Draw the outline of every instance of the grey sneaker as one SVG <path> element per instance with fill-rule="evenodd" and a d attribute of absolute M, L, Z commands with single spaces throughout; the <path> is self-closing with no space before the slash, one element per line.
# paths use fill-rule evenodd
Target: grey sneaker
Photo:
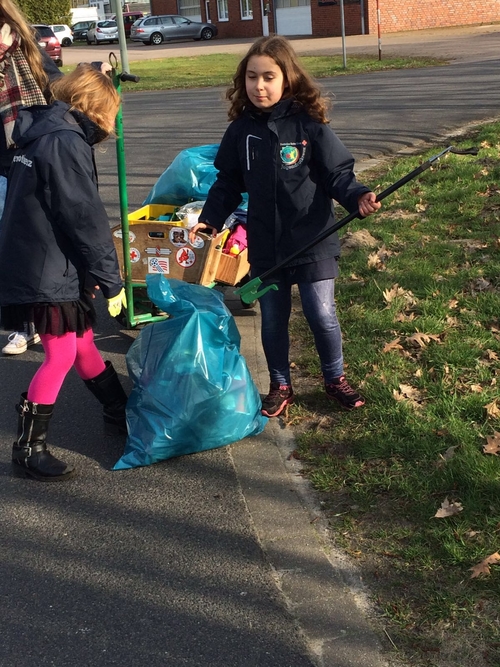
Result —
<path fill-rule="evenodd" d="M 349 385 L 344 375 L 340 376 L 340 377 L 333 379 L 331 383 L 325 383 L 325 390 L 328 398 L 335 400 L 345 409 L 350 410 L 361 407 L 365 404 L 365 399 Z"/>
<path fill-rule="evenodd" d="M 268 417 L 277 417 L 285 408 L 289 404 L 293 403 L 294 399 L 294 395 L 292 387 L 289 385 L 282 385 L 278 382 L 272 382 L 270 385 L 270 389 L 268 395 L 262 400 L 262 414 Z"/>
<path fill-rule="evenodd" d="M 40 338 L 38 334 L 29 335 L 25 332 L 14 332 L 9 335 L 7 344 L 2 349 L 2 354 L 15 355 L 24 353 L 29 346 L 40 343 Z"/>

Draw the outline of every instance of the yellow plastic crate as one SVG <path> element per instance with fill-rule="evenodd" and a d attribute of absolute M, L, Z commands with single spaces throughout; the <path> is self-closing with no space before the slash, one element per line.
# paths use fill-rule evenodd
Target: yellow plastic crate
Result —
<path fill-rule="evenodd" d="M 168 222 L 169 225 L 182 226 L 182 221 L 178 220 L 161 220 L 165 216 L 170 216 L 171 219 L 174 213 L 178 210 L 178 206 L 162 204 L 149 204 L 151 205 L 146 205 L 137 210 L 130 213 L 128 217 L 129 224 L 133 224 L 137 222 L 151 221 L 154 222 Z"/>

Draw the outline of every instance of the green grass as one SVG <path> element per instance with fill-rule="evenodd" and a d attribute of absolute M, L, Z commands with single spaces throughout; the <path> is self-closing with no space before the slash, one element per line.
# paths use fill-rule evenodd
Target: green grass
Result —
<path fill-rule="evenodd" d="M 349 232 L 367 228 L 377 241 L 377 248 L 360 248 L 343 254 L 336 293 L 348 379 L 366 395 L 366 407 L 344 414 L 324 398 L 316 352 L 299 307 L 292 323 L 294 377 L 299 402 L 290 408 L 289 419 L 299 432 L 297 456 L 304 461 L 308 475 L 325 502 L 336 542 L 358 559 L 377 600 L 388 633 L 404 658 L 416 665 L 447 667 L 470 664 L 480 667 L 500 664 L 500 564 L 491 566 L 490 575 L 472 579 L 470 568 L 500 549 L 500 457 L 482 453 L 487 438 L 500 430 L 500 123 L 488 125 L 459 141 L 458 146 L 480 145 L 478 157 L 450 155 L 387 199 L 378 215 L 349 225 Z M 389 169 L 365 172 L 360 180 L 380 191 L 440 150 L 436 147 L 422 155 L 394 160 Z M 445 498 L 461 503 L 464 511 L 448 518 L 433 518 Z M 369 256 L 385 246 L 378 268 L 369 263 Z M 403 294 L 389 301 L 384 297 L 398 284 Z M 418 401 L 404 396 L 405 385 L 418 393 Z M 413 336 L 418 332 L 434 336 L 419 343 Z M 384 352 L 385 345 L 397 339 L 399 346 Z M 450 447 L 456 448 L 449 461 L 442 458 Z M 485 406 L 498 404 L 499 412 Z"/>
<path fill-rule="evenodd" d="M 200 56 L 170 58 L 136 61 L 130 63 L 131 72 L 141 77 L 138 84 L 126 83 L 122 84 L 123 91 L 163 90 L 170 89 L 218 86 L 228 86 L 231 82 L 237 66 L 242 56 L 238 54 L 211 54 Z M 389 57 L 380 62 L 375 57 L 363 56 L 350 56 L 347 62 L 348 68 L 344 70 L 341 56 L 305 56 L 300 59 L 309 72 L 317 78 L 329 77 L 344 74 L 351 74 L 390 69 L 414 68 L 442 64 L 443 61 L 431 58 L 413 58 Z M 69 66 L 61 68 L 64 73 L 71 71 L 74 67 Z"/>

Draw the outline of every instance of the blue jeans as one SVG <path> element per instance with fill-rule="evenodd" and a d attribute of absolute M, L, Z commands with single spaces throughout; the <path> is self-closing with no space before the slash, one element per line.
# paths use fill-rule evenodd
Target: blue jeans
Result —
<path fill-rule="evenodd" d="M 336 311 L 334 295 L 334 278 L 310 283 L 298 283 L 303 312 L 313 334 L 324 378 L 327 383 L 343 375 L 342 337 Z M 291 384 L 289 356 L 289 335 L 288 328 L 291 311 L 291 286 L 279 278 L 275 283 L 280 289 L 269 291 L 259 299 L 262 319 L 261 337 L 269 371 L 271 382 L 278 382 L 282 384 Z"/>

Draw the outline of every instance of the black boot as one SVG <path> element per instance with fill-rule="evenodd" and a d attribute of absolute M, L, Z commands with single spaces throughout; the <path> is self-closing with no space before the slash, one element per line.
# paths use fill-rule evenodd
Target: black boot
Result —
<path fill-rule="evenodd" d="M 12 450 L 12 464 L 14 472 L 19 475 L 33 478 L 39 481 L 49 482 L 66 480 L 74 474 L 74 468 L 54 457 L 47 449 L 46 439 L 49 422 L 52 416 L 53 406 L 34 403 L 27 400 L 27 394 L 21 394 L 21 403 L 16 406 L 19 414 L 18 425 L 18 436 Z"/>
<path fill-rule="evenodd" d="M 103 415 L 106 433 L 127 433 L 126 417 L 125 410 L 127 398 L 114 367 L 110 361 L 105 361 L 106 369 L 93 379 L 85 380 L 85 384 L 103 406 Z"/>

